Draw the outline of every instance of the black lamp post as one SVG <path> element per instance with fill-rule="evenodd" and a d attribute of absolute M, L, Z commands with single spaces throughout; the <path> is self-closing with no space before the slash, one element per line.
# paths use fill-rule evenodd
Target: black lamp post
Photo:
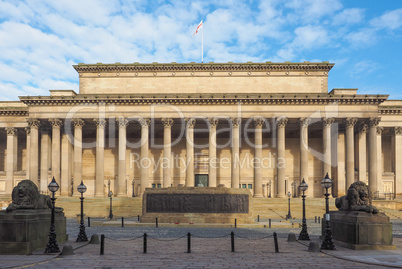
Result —
<path fill-rule="evenodd" d="M 298 241 L 299 240 L 310 240 L 309 235 L 307 231 L 307 227 L 305 209 L 305 197 L 306 197 L 305 192 L 308 188 L 308 185 L 303 178 L 302 182 L 299 186 L 299 187 L 302 192 L 302 208 L 303 212 L 302 225 L 302 229 L 299 235 Z"/>
<path fill-rule="evenodd" d="M 135 182 L 133 179 L 132 184 L 132 197 L 135 197 L 134 192 L 135 186 Z"/>
<path fill-rule="evenodd" d="M 322 187 L 326 190 L 325 194 L 326 204 L 325 225 L 325 234 L 324 239 L 321 246 L 321 249 L 330 250 L 335 250 L 336 248 L 332 240 L 332 233 L 330 225 L 329 204 L 329 195 L 328 190 L 332 185 L 332 181 L 329 177 L 327 172 L 325 177 L 322 181 L 321 183 Z"/>
<path fill-rule="evenodd" d="M 108 217 L 110 220 L 113 219 L 112 206 L 112 200 L 113 192 L 111 191 L 110 190 L 108 195 L 110 198 L 110 208 L 109 217 Z"/>
<path fill-rule="evenodd" d="M 268 183 L 269 189 L 269 196 L 267 197 L 271 198 L 271 185 L 272 183 L 270 179 Z"/>
<path fill-rule="evenodd" d="M 51 222 L 49 236 L 49 240 L 45 250 L 45 253 L 55 253 L 60 252 L 60 250 L 56 239 L 55 224 L 55 202 L 56 198 L 55 197 L 55 193 L 59 188 L 59 186 L 54 177 L 53 177 L 52 181 L 49 183 L 48 188 L 52 193 L 51 201 L 52 205 L 51 218 Z"/>
<path fill-rule="evenodd" d="M 287 195 L 288 197 L 288 213 L 286 217 L 286 220 L 291 219 L 292 219 L 290 208 L 290 204 L 291 192 L 289 191 Z"/>
<path fill-rule="evenodd" d="M 80 229 L 76 242 L 84 242 L 88 241 L 88 239 L 85 230 L 84 220 L 83 205 L 84 199 L 83 194 L 86 192 L 87 188 L 83 183 L 83 181 L 81 181 L 81 183 L 77 188 L 78 192 L 81 193 L 81 198 L 80 196 L 81 204 L 81 216 L 80 225 Z"/>

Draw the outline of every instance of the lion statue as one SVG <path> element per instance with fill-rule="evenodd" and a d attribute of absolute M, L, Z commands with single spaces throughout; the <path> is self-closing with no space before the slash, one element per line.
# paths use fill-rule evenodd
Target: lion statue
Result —
<path fill-rule="evenodd" d="M 20 209 L 47 209 L 52 208 L 50 197 L 47 195 L 40 194 L 36 185 L 32 181 L 28 180 L 23 180 L 12 190 L 12 202 L 6 209 L 7 212 Z"/>
<path fill-rule="evenodd" d="M 352 183 L 348 190 L 347 195 L 339 198 L 336 198 L 335 203 L 336 207 L 341 211 L 365 211 L 369 213 L 377 214 L 380 211 L 376 207 L 372 206 L 371 201 L 371 193 L 368 185 L 361 181 L 357 181 Z"/>

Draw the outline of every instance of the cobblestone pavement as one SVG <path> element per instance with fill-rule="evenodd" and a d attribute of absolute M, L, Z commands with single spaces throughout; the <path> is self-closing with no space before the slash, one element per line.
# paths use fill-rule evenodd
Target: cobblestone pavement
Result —
<path fill-rule="evenodd" d="M 265 228 L 206 228 L 184 227 L 177 228 L 149 227 L 87 227 L 86 231 L 89 238 L 92 234 L 105 234 L 105 244 L 104 255 L 100 255 L 100 244 L 74 243 L 75 239 L 78 233 L 78 225 L 74 219 L 68 219 L 67 228 L 70 239 L 68 243 L 74 247 L 74 255 L 46 255 L 41 251 L 37 252 L 32 255 L 0 255 L 0 268 L 7 268 L 170 268 L 314 268 L 377 268 L 402 267 L 402 221 L 394 219 L 394 243 L 398 250 L 386 251 L 355 251 L 337 246 L 336 251 L 308 252 L 308 242 L 287 242 L 287 236 L 290 231 L 298 235 L 300 228 L 277 228 L 273 229 Z M 319 242 L 320 224 L 309 221 L 308 226 L 310 237 L 313 241 Z M 148 235 L 147 253 L 143 254 L 143 240 L 142 236 L 145 231 Z M 274 242 L 272 235 L 275 230 L 278 236 L 279 253 L 275 253 Z M 235 252 L 231 252 L 230 231 L 235 232 Z M 191 232 L 191 253 L 187 253 L 187 232 Z"/>

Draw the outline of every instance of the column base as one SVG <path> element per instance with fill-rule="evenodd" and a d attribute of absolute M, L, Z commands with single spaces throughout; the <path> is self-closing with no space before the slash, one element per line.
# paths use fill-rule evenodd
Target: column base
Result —
<path fill-rule="evenodd" d="M 254 193 L 253 198 L 264 198 L 262 194 L 255 194 Z"/>
<path fill-rule="evenodd" d="M 288 196 L 279 194 L 274 197 L 276 198 L 285 198 Z"/>
<path fill-rule="evenodd" d="M 94 197 L 107 197 L 103 194 L 95 194 Z"/>

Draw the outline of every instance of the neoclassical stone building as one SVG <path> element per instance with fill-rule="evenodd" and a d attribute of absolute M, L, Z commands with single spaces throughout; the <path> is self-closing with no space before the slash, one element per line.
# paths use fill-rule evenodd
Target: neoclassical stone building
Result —
<path fill-rule="evenodd" d="M 402 194 L 402 101 L 388 100 L 388 94 L 367 95 L 357 94 L 357 89 L 327 89 L 328 73 L 334 65 L 328 62 L 316 63 L 305 62 L 301 63 L 229 63 L 113 64 L 79 64 L 74 67 L 79 76 L 79 93 L 72 90 L 51 90 L 49 96 L 20 96 L 18 102 L 0 102 L 0 194 L 11 194 L 12 189 L 20 180 L 28 178 L 37 184 L 42 192 L 47 192 L 47 186 L 53 176 L 59 183 L 61 196 L 77 195 L 76 188 L 82 180 L 88 188 L 87 196 L 104 197 L 111 189 L 116 196 L 140 196 L 146 187 L 195 186 L 249 188 L 256 197 L 284 197 L 289 191 L 296 197 L 301 179 L 305 179 L 309 186 L 308 193 L 309 197 L 320 197 L 323 191 L 320 182 L 327 172 L 334 181 L 333 196 L 343 195 L 351 183 L 357 180 L 367 182 L 377 197 L 392 199 Z"/>

